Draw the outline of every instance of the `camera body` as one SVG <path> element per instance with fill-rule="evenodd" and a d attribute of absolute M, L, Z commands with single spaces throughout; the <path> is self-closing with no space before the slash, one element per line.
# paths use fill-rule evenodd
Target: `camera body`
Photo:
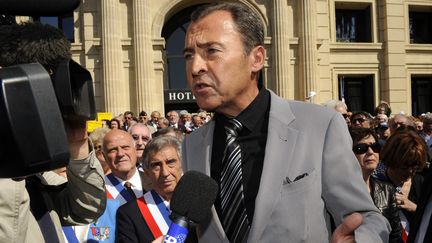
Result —
<path fill-rule="evenodd" d="M 0 133 L 6 145 L 0 146 L 0 178 L 8 178 L 21 177 L 66 166 L 69 161 L 69 153 L 67 139 L 63 121 L 70 121 L 94 119 L 96 115 L 93 86 L 90 72 L 72 60 L 59 63 L 52 79 L 42 65 L 35 63 L 12 66 L 0 69 Z"/>

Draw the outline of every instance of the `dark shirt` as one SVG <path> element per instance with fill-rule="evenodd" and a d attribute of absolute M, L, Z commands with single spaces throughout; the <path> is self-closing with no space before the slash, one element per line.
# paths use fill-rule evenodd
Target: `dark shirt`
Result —
<path fill-rule="evenodd" d="M 255 200 L 258 192 L 263 165 L 267 138 L 270 104 L 270 92 L 262 87 L 258 95 L 251 104 L 235 118 L 243 124 L 243 128 L 238 137 L 238 143 L 240 144 L 242 160 L 242 181 L 245 199 L 246 210 L 250 224 L 252 222 L 255 205 Z M 211 177 L 217 181 L 220 185 L 223 155 L 226 144 L 226 135 L 224 127 L 228 120 L 224 115 L 215 113 L 215 125 L 211 164 Z M 215 206 L 219 216 L 221 207 L 219 195 L 216 201 Z"/>

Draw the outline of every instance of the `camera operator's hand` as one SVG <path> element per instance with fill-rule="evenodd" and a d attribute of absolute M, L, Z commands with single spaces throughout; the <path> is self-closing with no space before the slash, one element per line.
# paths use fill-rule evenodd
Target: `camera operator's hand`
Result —
<path fill-rule="evenodd" d="M 88 157 L 89 151 L 88 139 L 86 121 L 64 121 L 65 128 L 68 140 L 70 155 L 71 160 L 80 160 Z"/>

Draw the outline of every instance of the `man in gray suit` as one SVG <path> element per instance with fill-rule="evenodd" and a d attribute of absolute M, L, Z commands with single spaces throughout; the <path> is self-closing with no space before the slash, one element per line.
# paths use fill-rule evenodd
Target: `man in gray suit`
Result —
<path fill-rule="evenodd" d="M 184 53 L 188 83 L 201 109 L 215 112 L 215 119 L 185 138 L 183 145 L 183 160 L 185 170 L 195 170 L 207 173 L 219 182 L 220 191 L 212 210 L 212 218 L 197 227 L 199 242 L 330 242 L 388 242 L 389 224 L 375 208 L 362 180 L 359 166 L 351 150 L 352 143 L 344 120 L 340 114 L 316 105 L 284 100 L 258 84 L 258 78 L 267 54 L 263 43 L 263 24 L 256 13 L 241 3 L 219 3 L 201 7 L 192 14 L 192 21 L 187 32 Z M 235 129 L 226 136 L 224 127 L 230 124 L 237 124 Z M 331 221 L 338 226 L 332 235 Z M 240 161 L 240 166 L 227 167 Z M 228 150 L 230 146 L 234 144 L 235 148 Z M 237 173 L 229 173 L 235 168 Z"/>

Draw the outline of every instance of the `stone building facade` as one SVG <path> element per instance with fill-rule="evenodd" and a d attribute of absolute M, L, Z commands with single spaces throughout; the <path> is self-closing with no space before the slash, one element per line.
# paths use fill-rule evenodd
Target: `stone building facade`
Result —
<path fill-rule="evenodd" d="M 331 99 L 344 99 L 351 110 L 366 110 L 370 112 L 383 99 L 391 104 L 394 113 L 403 112 L 415 115 L 432 110 L 432 0 L 239 0 L 258 12 L 265 25 L 265 44 L 267 51 L 267 60 L 260 79 L 265 86 L 285 98 L 321 103 Z M 97 110 L 118 114 L 128 110 L 136 112 L 158 110 L 164 112 L 168 110 L 186 108 L 193 112 L 196 107 L 192 95 L 185 84 L 184 63 L 181 53 L 184 41 L 184 32 L 188 25 L 190 12 L 199 5 L 215 1 L 209 0 L 83 0 L 81 5 L 73 12 L 73 57 L 91 72 L 94 80 Z"/>

